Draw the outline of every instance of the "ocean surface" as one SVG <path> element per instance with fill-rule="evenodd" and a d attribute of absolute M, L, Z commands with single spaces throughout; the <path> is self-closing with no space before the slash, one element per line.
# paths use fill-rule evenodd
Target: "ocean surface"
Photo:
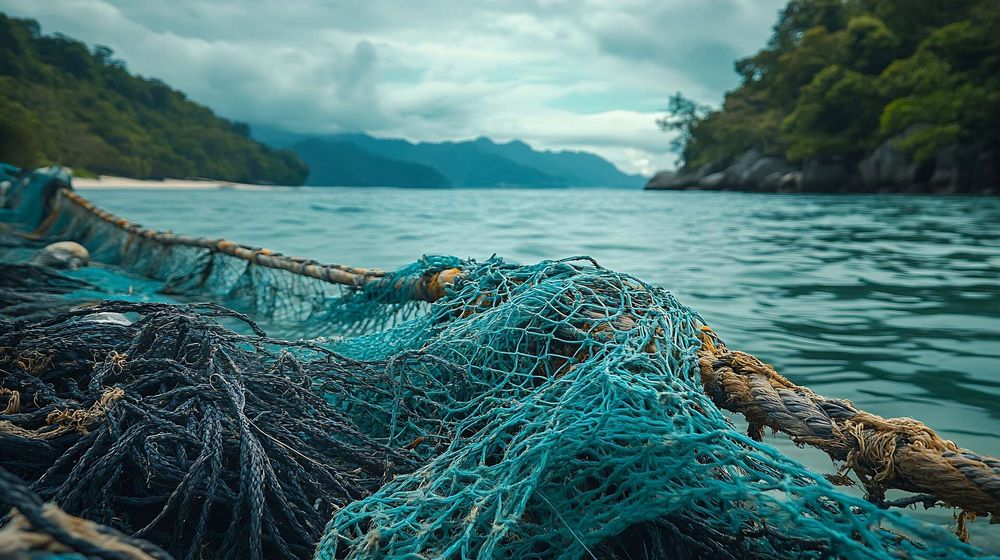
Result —
<path fill-rule="evenodd" d="M 80 193 L 110 211 L 150 227 L 194 235 L 222 237 L 316 260 L 392 270 L 430 253 L 482 260 L 495 254 L 520 263 L 587 254 L 603 265 L 667 288 L 702 315 L 733 349 L 745 350 L 776 366 L 779 372 L 821 394 L 849 399 L 861 408 L 880 415 L 916 417 L 966 448 L 1000 456 L 1000 199 L 882 195 L 763 195 L 742 193 L 660 192 L 602 189 L 532 190 L 468 189 L 442 190 L 337 187 L 251 190 L 183 190 L 87 189 Z M 769 437 L 770 442 L 820 472 L 833 472 L 832 463 L 819 451 L 798 450 L 786 439 Z M 1000 551 L 1000 525 L 972 524 L 973 542 Z M 915 516 L 948 522 L 950 513 L 914 511 Z"/>

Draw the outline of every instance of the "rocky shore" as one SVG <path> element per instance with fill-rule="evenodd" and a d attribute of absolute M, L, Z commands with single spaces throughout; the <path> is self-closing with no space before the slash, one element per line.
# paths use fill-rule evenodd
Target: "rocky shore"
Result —
<path fill-rule="evenodd" d="M 810 160 L 794 165 L 779 157 L 765 155 L 755 149 L 747 151 L 733 162 L 711 162 L 690 173 L 676 173 L 668 171 L 657 173 L 645 186 L 645 190 L 734 190 L 759 192 L 864 193 L 991 194 L 1000 194 L 1000 153 L 983 145 L 951 146 L 941 150 L 930 160 L 918 164 L 894 146 L 895 137 L 886 141 L 866 157 L 857 162 L 842 159 Z"/>

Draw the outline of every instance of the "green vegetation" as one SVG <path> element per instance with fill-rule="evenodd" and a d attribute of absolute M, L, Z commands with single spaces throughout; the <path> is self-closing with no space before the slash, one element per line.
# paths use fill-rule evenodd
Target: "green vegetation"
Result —
<path fill-rule="evenodd" d="M 947 145 L 981 142 L 995 149 L 1000 143 L 1000 0 L 791 0 L 782 11 L 766 49 L 735 63 L 743 83 L 727 94 L 720 110 L 709 110 L 677 94 L 669 101 L 668 116 L 658 121 L 662 128 L 680 133 L 675 146 L 685 171 L 710 163 L 727 164 L 751 148 L 765 155 L 785 157 L 789 162 L 829 158 L 856 161 L 887 139 L 897 137 L 893 144 L 919 162 L 928 160 Z"/>
<path fill-rule="evenodd" d="M 216 117 L 210 109 L 187 100 L 184 94 L 157 80 L 132 76 L 108 47 L 98 46 L 91 51 L 82 43 L 62 35 L 42 36 L 37 21 L 16 19 L 0 14 L 0 158 L 28 168 L 55 163 L 73 166 L 78 174 L 97 173 L 142 178 L 173 177 L 201 177 L 232 181 L 301 185 L 309 170 L 293 152 L 274 150 L 251 139 L 248 125 Z"/>

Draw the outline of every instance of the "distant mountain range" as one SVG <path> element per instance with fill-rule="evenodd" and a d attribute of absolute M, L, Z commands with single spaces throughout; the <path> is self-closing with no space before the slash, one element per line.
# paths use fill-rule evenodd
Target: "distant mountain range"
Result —
<path fill-rule="evenodd" d="M 640 188 L 647 178 L 624 173 L 606 160 L 592 153 L 577 151 L 538 151 L 522 141 L 499 143 L 483 137 L 471 141 L 415 142 L 399 139 L 378 138 L 362 133 L 323 135 L 301 135 L 266 125 L 254 125 L 251 129 L 259 141 L 295 151 L 309 166 L 310 172 L 305 184 L 319 186 L 365 186 L 372 185 L 414 187 L 600 187 Z"/>

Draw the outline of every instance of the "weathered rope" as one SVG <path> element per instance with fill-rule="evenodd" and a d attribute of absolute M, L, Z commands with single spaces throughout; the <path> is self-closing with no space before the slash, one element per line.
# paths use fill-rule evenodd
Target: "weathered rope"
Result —
<path fill-rule="evenodd" d="M 140 237 L 166 245 L 178 245 L 199 248 L 230 256 L 268 268 L 281 270 L 331 283 L 354 287 L 361 287 L 384 280 L 389 283 L 392 291 L 414 301 L 435 301 L 444 295 L 445 286 L 453 282 L 460 272 L 458 268 L 450 268 L 429 274 L 415 280 L 408 278 L 394 279 L 383 270 L 354 267 L 341 264 L 323 264 L 311 259 L 283 255 L 268 249 L 250 246 L 223 239 L 196 238 L 146 228 L 102 209 L 69 188 L 61 188 L 56 195 L 67 200 L 106 223 L 125 232 L 134 238 Z M 56 209 L 46 217 L 39 231 L 52 224 L 58 215 L 58 204 Z"/>
<path fill-rule="evenodd" d="M 236 257 L 266 267 L 279 269 L 329 282 L 352 286 L 360 286 L 387 274 L 382 270 L 361 268 L 338 264 L 322 264 L 310 259 L 288 256 L 263 248 L 254 247 L 223 239 L 197 238 L 149 229 L 101 209 L 85 198 L 68 188 L 62 188 L 58 194 L 102 220 L 135 236 L 154 240 L 167 245 L 183 245 L 202 248 Z"/>
<path fill-rule="evenodd" d="M 23 428 L 7 420 L 0 420 L 0 434 L 6 434 L 29 439 L 48 440 L 56 438 L 72 431 L 76 431 L 82 434 L 88 434 L 88 426 L 103 420 L 109 408 L 124 396 L 124 391 L 120 388 L 114 387 L 105 391 L 94 405 L 87 409 L 65 410 L 57 410 L 48 414 L 46 418 L 46 425 L 36 430 Z M 10 395 L 7 407 L 3 414 L 12 414 L 18 412 L 20 401 L 20 394 L 17 390 L 0 389 L 0 394 L 8 393 Z M 16 403 L 17 407 L 11 408 Z"/>
<path fill-rule="evenodd" d="M 991 515 L 992 524 L 1000 521 L 1000 459 L 972 452 L 942 438 L 925 424 L 910 418 L 884 418 L 858 409 L 846 400 L 826 398 L 793 383 L 776 372 L 773 367 L 746 353 L 727 349 L 711 329 L 705 327 L 701 336 L 702 345 L 698 353 L 702 382 L 706 392 L 718 406 L 744 415 L 749 422 L 748 436 L 760 441 L 766 427 L 788 434 L 795 443 L 818 447 L 833 459 L 844 462 L 844 471 L 852 471 L 858 476 L 872 501 L 885 505 L 885 489 L 894 488 L 921 494 L 916 501 L 931 504 L 938 501 L 974 514 Z"/>

